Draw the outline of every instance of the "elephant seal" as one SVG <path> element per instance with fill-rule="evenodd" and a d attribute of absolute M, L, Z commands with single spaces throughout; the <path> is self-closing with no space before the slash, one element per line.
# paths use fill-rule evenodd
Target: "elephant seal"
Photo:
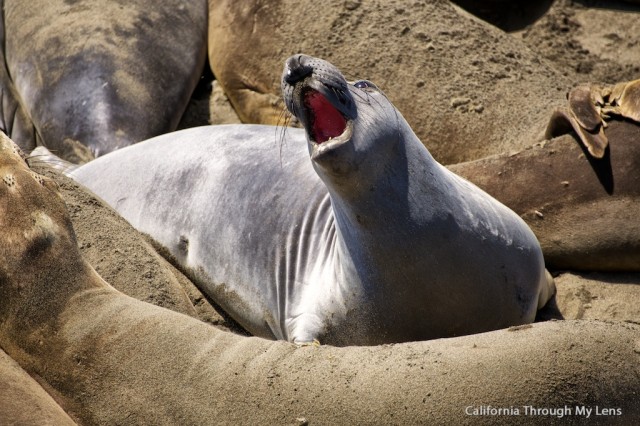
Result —
<path fill-rule="evenodd" d="M 65 412 L 80 424 L 207 424 L 270 423 L 352 423 L 413 423 L 418 419 L 432 424 L 467 423 L 475 400 L 494 407 L 519 407 L 519 413 L 503 417 L 507 425 L 516 415 L 524 421 L 531 420 L 522 407 L 562 407 L 570 400 L 588 407 L 615 407 L 604 419 L 630 424 L 640 415 L 636 392 L 640 385 L 638 323 L 614 321 L 552 321 L 458 338 L 373 347 L 301 346 L 223 332 L 196 319 L 125 296 L 108 285 L 80 254 L 65 204 L 51 182 L 30 171 L 8 139 L 0 136 L 0 346 L 19 366 L 38 382 Z M 13 394 L 4 387 L 0 397 L 0 419 L 12 419 L 18 404 L 2 404 L 3 396 Z M 55 424 L 66 424 L 61 417 L 43 414 Z M 28 423 L 37 415 L 16 417 Z M 538 377 L 523 384 L 523 377 Z M 12 384 L 12 376 L 1 373 Z"/>
<path fill-rule="evenodd" d="M 233 318 L 254 335 L 303 343 L 315 340 L 336 345 L 360 345 L 430 339 L 481 332 L 531 322 L 554 291 L 545 272 L 542 254 L 535 236 L 517 215 L 464 179 L 458 177 L 436 162 L 389 100 L 370 83 L 347 84 L 339 70 L 325 61 L 300 55 L 289 59 L 282 79 L 285 102 L 307 129 L 287 129 L 279 146 L 276 141 L 277 127 L 252 125 L 204 127 L 164 135 L 111 154 L 76 169 L 70 175 L 103 198 L 139 230 L 146 233 L 168 249 L 182 267 L 192 271 L 191 278 Z"/>
<path fill-rule="evenodd" d="M 145 0 L 126 2 L 47 0 L 22 1 L 18 0 L 3 0 L 5 38 L 3 46 L 7 69 L 19 104 L 32 121 L 35 132 L 8 132 L 20 146 L 44 145 L 63 158 L 81 163 L 116 149 L 175 129 L 200 78 L 206 59 L 207 0 L 172 0 L 160 2 Z M 29 136 L 37 137 L 38 141 L 29 141 Z"/>
<path fill-rule="evenodd" d="M 637 142 L 640 137 L 640 126 L 626 121 L 611 121 L 607 130 L 609 142 L 607 154 L 601 159 L 592 158 L 573 135 L 563 135 L 534 147 L 511 155 L 506 154 L 449 166 L 451 170 L 471 181 L 519 214 L 531 228 L 540 242 L 548 269 L 560 270 L 605 271 L 640 271 L 640 227 L 636 213 L 640 205 L 640 146 Z"/>

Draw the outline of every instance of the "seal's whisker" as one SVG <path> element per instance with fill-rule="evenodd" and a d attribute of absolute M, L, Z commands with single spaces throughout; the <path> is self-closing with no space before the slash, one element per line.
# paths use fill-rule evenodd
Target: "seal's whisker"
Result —
<path fill-rule="evenodd" d="M 371 94 L 360 90 L 358 90 L 351 93 L 354 94 L 358 97 L 358 99 L 361 101 L 367 104 L 367 105 L 371 105 L 371 102 L 372 98 Z"/>
<path fill-rule="evenodd" d="M 286 108 L 282 108 L 279 114 L 276 126 L 276 142 L 279 138 L 281 143 L 282 143 L 286 130 L 289 125 L 291 121 L 291 115 Z M 278 138 L 278 134 L 280 135 Z"/>
<path fill-rule="evenodd" d="M 382 108 L 383 107 L 381 101 L 372 96 L 369 96 L 369 104 L 371 104 L 371 101 L 375 103 L 378 107 Z M 379 93 L 390 103 L 391 103 L 386 95 L 382 92 L 377 92 Z M 396 112 L 397 114 L 397 111 Z"/>
<path fill-rule="evenodd" d="M 361 91 L 362 90 L 352 90 L 351 92 L 352 96 L 359 98 L 359 100 L 366 101 L 369 96 Z"/>
<path fill-rule="evenodd" d="M 348 97 L 345 92 L 346 91 L 341 88 L 337 88 L 331 87 L 331 89 L 340 103 L 347 106 L 351 104 L 349 97 Z"/>
<path fill-rule="evenodd" d="M 361 108 L 359 111 L 358 109 L 358 114 L 362 117 L 366 117 L 366 118 L 374 120 L 376 115 L 369 111 L 363 111 Z"/>
<path fill-rule="evenodd" d="M 277 126 L 280 126 L 282 122 L 284 126 L 287 126 L 290 120 L 291 115 L 287 108 L 285 107 L 281 107 L 278 115 Z"/>
<path fill-rule="evenodd" d="M 283 147 L 286 142 L 286 137 L 287 131 L 292 120 L 294 116 L 285 106 L 280 112 L 275 131 L 275 139 L 279 149 L 280 166 L 282 167 L 283 164 L 282 159 L 282 155 Z"/>
<path fill-rule="evenodd" d="M 278 124 L 276 127 L 276 143 L 281 147 L 283 143 L 284 145 L 287 130 L 289 126 L 289 123 L 290 119 L 286 119 L 284 123 L 282 125 Z"/>

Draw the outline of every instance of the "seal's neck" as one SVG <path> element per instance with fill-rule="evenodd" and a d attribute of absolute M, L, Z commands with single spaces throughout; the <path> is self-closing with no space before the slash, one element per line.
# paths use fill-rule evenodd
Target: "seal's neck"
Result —
<path fill-rule="evenodd" d="M 432 237 L 431 233 L 438 232 L 429 225 L 437 222 L 448 210 L 448 193 L 452 190 L 444 168 L 436 162 L 419 140 L 412 134 L 407 136 L 409 140 L 401 141 L 386 163 L 379 166 L 377 178 L 357 181 L 357 191 L 329 188 L 337 228 L 339 253 L 342 258 L 351 258 L 354 265 L 358 265 L 361 270 L 354 273 L 363 286 L 380 285 L 387 273 L 383 270 L 384 266 L 393 263 L 395 259 L 404 264 L 407 258 L 419 257 L 422 242 Z"/>
<path fill-rule="evenodd" d="M 419 220 L 430 215 L 435 199 L 441 198 L 446 185 L 442 178 L 444 171 L 442 166 L 437 163 L 415 135 L 411 134 L 394 145 L 393 150 L 382 158 L 378 158 L 376 163 L 370 162 L 361 166 L 362 171 L 358 171 L 349 176 L 347 185 L 327 185 L 331 198 L 338 227 L 343 234 L 357 233 L 365 235 L 379 232 L 383 229 L 393 227 L 397 232 L 401 232 L 403 227 L 415 227 L 414 220 Z"/>

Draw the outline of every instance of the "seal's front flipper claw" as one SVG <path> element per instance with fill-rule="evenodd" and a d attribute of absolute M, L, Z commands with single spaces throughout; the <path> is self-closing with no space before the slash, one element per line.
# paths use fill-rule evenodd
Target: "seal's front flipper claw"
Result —
<path fill-rule="evenodd" d="M 303 341 L 305 342 L 299 341 L 294 341 L 293 343 L 298 347 L 305 347 L 310 346 L 317 347 L 321 346 L 321 343 L 316 339 L 311 340 L 313 341 Z"/>

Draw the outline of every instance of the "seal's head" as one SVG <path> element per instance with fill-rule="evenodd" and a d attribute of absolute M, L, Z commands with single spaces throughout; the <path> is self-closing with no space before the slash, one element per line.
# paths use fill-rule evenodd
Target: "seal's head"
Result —
<path fill-rule="evenodd" d="M 402 133 L 397 131 L 401 116 L 380 90 L 371 82 L 364 80 L 349 83 L 335 66 L 324 60 L 303 55 L 294 55 L 286 61 L 282 78 L 282 90 L 285 103 L 290 112 L 300 120 L 306 130 L 311 158 L 317 172 L 324 178 L 340 179 L 349 178 L 354 171 L 362 173 L 372 169 L 359 167 L 365 162 L 377 164 L 387 158 L 387 150 L 393 149 Z"/>
<path fill-rule="evenodd" d="M 24 292 L 30 281 L 37 274 L 48 276 L 53 268 L 51 265 L 60 265 L 61 258 L 66 260 L 79 258 L 74 231 L 64 203 L 55 182 L 30 170 L 19 149 L 6 135 L 0 133 L 0 314 L 4 313 L 3 306 L 9 303 L 16 291 L 20 293 Z"/>

